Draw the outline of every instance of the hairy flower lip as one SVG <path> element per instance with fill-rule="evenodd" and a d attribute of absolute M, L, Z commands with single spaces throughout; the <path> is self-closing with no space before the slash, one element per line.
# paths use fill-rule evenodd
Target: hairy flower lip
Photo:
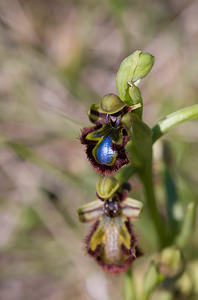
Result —
<path fill-rule="evenodd" d="M 112 143 L 112 148 L 117 154 L 117 156 L 113 165 L 107 165 L 98 163 L 92 153 L 94 148 L 97 143 L 96 141 L 88 140 L 87 141 L 86 136 L 90 133 L 95 131 L 101 128 L 103 124 L 103 123 L 99 122 L 97 125 L 90 127 L 84 128 L 82 129 L 80 138 L 82 145 L 83 143 L 86 147 L 86 151 L 87 157 L 96 171 L 103 176 L 108 176 L 114 173 L 119 170 L 122 166 L 127 164 L 129 163 L 129 159 L 128 158 L 125 150 L 124 147 L 129 140 L 130 138 L 127 133 L 125 129 L 123 127 L 123 137 L 122 142 L 123 143 L 119 144 Z"/>
<path fill-rule="evenodd" d="M 113 194 L 109 193 L 108 187 L 116 186 L 116 179 L 114 183 L 112 178 L 104 179 L 99 180 L 98 188 L 101 188 L 101 191 L 104 191 L 104 195 L 109 195 L 109 199 L 102 199 L 93 201 L 81 207 L 77 211 L 81 222 L 93 222 L 93 223 L 88 234 L 84 239 L 86 252 L 95 259 L 100 266 L 107 272 L 111 274 L 118 274 L 127 270 L 127 269 L 135 259 L 143 254 L 137 245 L 138 241 L 137 236 L 134 231 L 133 226 L 130 220 L 134 220 L 138 218 L 142 209 L 142 203 L 139 201 L 132 198 L 127 198 L 129 190 L 129 184 L 124 183 L 115 190 Z M 105 188 L 105 182 L 109 186 Z"/>
<path fill-rule="evenodd" d="M 97 245 L 96 249 L 93 251 L 89 248 L 89 244 L 92 237 L 94 233 L 99 225 L 99 220 L 96 221 L 91 228 L 90 233 L 86 236 L 85 241 L 85 247 L 88 254 L 96 260 L 99 265 L 103 268 L 103 270 L 110 274 L 120 274 L 126 271 L 129 267 L 135 260 L 137 258 L 138 258 L 143 255 L 142 251 L 140 249 L 137 245 L 137 237 L 133 229 L 133 227 L 129 219 L 127 217 L 127 221 L 125 223 L 126 226 L 130 235 L 131 242 L 130 243 L 130 249 L 126 249 L 126 248 L 122 243 L 121 247 L 121 251 L 126 255 L 126 259 L 121 263 L 111 263 L 109 264 L 103 261 L 103 259 L 101 255 L 103 247 L 103 245 L 101 244 Z"/>

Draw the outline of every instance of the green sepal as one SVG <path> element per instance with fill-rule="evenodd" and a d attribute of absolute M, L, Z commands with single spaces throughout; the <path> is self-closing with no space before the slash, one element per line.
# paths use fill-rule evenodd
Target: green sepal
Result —
<path fill-rule="evenodd" d="M 123 60 L 121 64 L 117 73 L 116 80 L 116 84 L 119 96 L 120 96 L 121 100 L 127 104 L 128 106 L 127 102 L 130 101 L 128 97 L 127 95 L 126 97 L 127 90 L 130 84 L 130 83 L 134 83 L 138 80 L 144 78 L 151 69 L 153 65 L 154 61 L 154 57 L 148 53 L 144 53 L 139 50 L 138 50 L 134 52 L 129 56 Z"/>
<path fill-rule="evenodd" d="M 78 208 L 77 211 L 78 216 L 80 221 L 84 223 L 87 222 L 91 222 L 97 219 L 103 212 L 103 203 L 99 200 L 95 200 Z"/>
<path fill-rule="evenodd" d="M 99 107 L 98 111 L 102 113 L 109 114 L 113 114 L 117 113 L 123 109 L 126 105 L 117 95 L 113 94 L 108 94 L 104 96 L 103 96 L 101 100 L 100 101 Z"/>
<path fill-rule="evenodd" d="M 96 191 L 99 197 L 104 199 L 108 199 L 117 191 L 120 186 L 119 182 L 113 177 L 102 177 L 104 178 L 100 178 L 100 179 L 96 184 Z"/>

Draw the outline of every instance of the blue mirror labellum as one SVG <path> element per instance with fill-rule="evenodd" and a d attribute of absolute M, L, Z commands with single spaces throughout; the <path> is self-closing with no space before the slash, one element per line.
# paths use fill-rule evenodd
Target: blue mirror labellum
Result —
<path fill-rule="evenodd" d="M 117 154 L 112 148 L 112 142 L 110 136 L 107 136 L 103 138 L 102 139 L 96 146 L 93 150 L 93 153 L 95 157 L 98 162 L 98 163 L 108 165 L 112 165 L 114 162 L 116 158 Z"/>
<path fill-rule="evenodd" d="M 114 173 L 118 170 L 124 165 L 128 164 L 129 162 L 125 149 L 125 146 L 130 139 L 125 129 L 119 126 L 114 128 L 106 124 L 98 124 L 95 126 L 83 129 L 80 138 L 82 144 L 86 145 L 86 151 L 87 157 L 90 161 L 95 170 L 103 176 L 108 176 Z"/>

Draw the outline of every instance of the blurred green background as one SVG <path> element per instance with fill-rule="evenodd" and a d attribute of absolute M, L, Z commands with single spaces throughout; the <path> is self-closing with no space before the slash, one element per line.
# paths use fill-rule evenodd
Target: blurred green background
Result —
<path fill-rule="evenodd" d="M 83 247 L 83 239 L 90 225 L 80 225 L 75 211 L 78 206 L 95 199 L 95 183 L 98 177 L 92 169 L 79 142 L 80 127 L 89 126 L 87 111 L 91 103 L 96 103 L 100 97 L 109 92 L 116 93 L 115 76 L 122 59 L 137 49 L 149 52 L 155 56 L 155 64 L 151 72 L 140 86 L 144 102 L 144 120 L 151 126 L 167 114 L 180 108 L 197 103 L 198 95 L 198 2 L 187 0 L 105 0 L 98 1 L 88 0 L 69 1 L 65 0 L 0 0 L 0 7 L 0 300 L 121 300 L 123 276 L 108 276 L 87 256 Z M 163 186 L 167 180 L 167 169 L 171 177 L 171 195 L 181 203 L 184 209 L 177 210 L 178 218 L 185 214 L 185 208 L 190 201 L 197 201 L 198 191 L 198 140 L 197 121 L 182 124 L 154 146 L 154 178 L 158 203 L 164 213 L 169 189 Z M 146 255 L 135 263 L 135 278 L 138 289 L 150 258 L 155 256 L 156 240 L 146 206 L 140 221 L 136 226 L 140 245 Z M 186 256 L 196 260 L 198 247 L 198 231 L 196 231 L 190 247 L 186 249 Z M 143 201 L 144 197 L 140 183 L 136 178 L 132 178 L 132 196 Z"/>

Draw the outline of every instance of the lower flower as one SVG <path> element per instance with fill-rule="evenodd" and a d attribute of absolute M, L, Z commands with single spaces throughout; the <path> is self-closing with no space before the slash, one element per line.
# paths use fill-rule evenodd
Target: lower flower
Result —
<path fill-rule="evenodd" d="M 81 222 L 95 222 L 85 240 L 86 249 L 89 255 L 93 257 L 104 270 L 112 274 L 124 272 L 136 258 L 140 256 L 141 252 L 137 245 L 137 238 L 131 223 L 131 219 L 137 219 L 139 216 L 142 209 L 142 203 L 134 199 L 126 198 L 127 194 L 127 191 L 124 186 L 122 193 L 118 188 L 113 194 L 109 193 L 109 198 L 103 201 L 99 200 L 94 201 L 83 206 L 78 209 L 79 218 Z M 103 184 L 101 189 L 104 189 Z"/>
<path fill-rule="evenodd" d="M 118 216 L 114 218 L 103 216 L 100 220 L 96 221 L 92 228 L 90 233 L 85 240 L 86 244 L 86 248 L 88 252 L 98 263 L 104 270 L 112 274 L 119 273 L 126 271 L 133 261 L 142 254 L 137 245 L 137 239 L 132 227 L 130 219 L 122 216 Z"/>

